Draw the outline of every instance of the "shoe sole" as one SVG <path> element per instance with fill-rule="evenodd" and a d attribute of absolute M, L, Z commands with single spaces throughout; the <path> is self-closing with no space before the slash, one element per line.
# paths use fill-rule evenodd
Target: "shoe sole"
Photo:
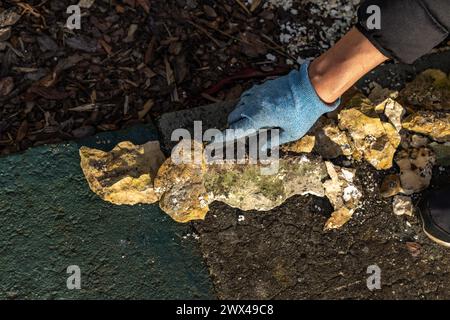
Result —
<path fill-rule="evenodd" d="M 425 229 L 425 224 L 422 215 L 420 214 L 421 219 L 422 223 L 422 227 L 423 231 L 429 239 L 438 244 L 447 248 L 450 248 L 450 243 L 439 239 L 432 235 Z"/>

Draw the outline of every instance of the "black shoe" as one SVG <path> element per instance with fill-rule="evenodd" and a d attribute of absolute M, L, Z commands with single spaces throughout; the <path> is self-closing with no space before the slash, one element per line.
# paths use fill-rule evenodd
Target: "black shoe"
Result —
<path fill-rule="evenodd" d="M 425 194 L 419 204 L 419 214 L 423 223 L 423 229 L 425 233 L 430 239 L 439 244 L 450 248 L 450 187 L 446 187 L 438 190 L 431 190 Z"/>

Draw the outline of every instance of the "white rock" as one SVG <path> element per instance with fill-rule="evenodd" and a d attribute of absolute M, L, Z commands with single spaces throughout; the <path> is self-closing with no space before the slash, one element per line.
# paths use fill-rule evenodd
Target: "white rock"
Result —
<path fill-rule="evenodd" d="M 401 104 L 390 98 L 389 98 L 384 102 L 385 106 L 384 110 L 385 114 L 388 118 L 397 131 L 400 131 L 402 128 L 401 120 L 404 114 L 405 114 L 405 110 Z"/>
<path fill-rule="evenodd" d="M 270 61 L 274 61 L 273 62 L 277 60 L 276 56 L 275 56 L 272 54 L 268 53 L 266 56 L 266 59 Z"/>
<path fill-rule="evenodd" d="M 413 206 L 412 202 L 411 197 L 398 195 L 394 197 L 393 202 L 393 208 L 394 214 L 400 216 L 402 215 L 413 216 Z"/>

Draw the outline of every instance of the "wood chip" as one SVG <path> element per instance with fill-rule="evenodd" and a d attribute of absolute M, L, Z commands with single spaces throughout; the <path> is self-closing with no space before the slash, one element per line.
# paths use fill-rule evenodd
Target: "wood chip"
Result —
<path fill-rule="evenodd" d="M 97 105 L 94 103 L 88 103 L 90 104 L 86 104 L 78 106 L 73 108 L 70 108 L 67 110 L 77 112 L 82 112 L 91 111 L 97 109 Z"/>
<path fill-rule="evenodd" d="M 125 97 L 123 108 L 123 113 L 124 115 L 128 114 L 129 108 L 129 97 L 127 94 Z"/>
<path fill-rule="evenodd" d="M 95 0 L 80 0 L 78 4 L 81 8 L 89 8 L 94 4 Z"/>
<path fill-rule="evenodd" d="M 167 83 L 169 86 L 173 84 L 175 85 L 175 87 L 171 95 L 172 101 L 179 101 L 178 92 L 176 88 L 176 85 L 173 71 L 167 58 L 166 56 L 164 59 L 164 60 L 166 72 L 166 79 Z"/>
<path fill-rule="evenodd" d="M 11 26 L 17 23 L 21 16 L 17 13 L 16 13 L 14 9 L 7 9 L 0 13 L 0 28 Z"/>
<path fill-rule="evenodd" d="M 151 109 L 154 105 L 154 101 L 153 99 L 149 99 L 144 105 L 142 109 L 142 110 L 139 111 L 138 114 L 139 119 L 142 120 Z"/>
<path fill-rule="evenodd" d="M 0 79 L 0 97 L 9 95 L 10 94 L 14 87 L 14 81 L 12 77 L 8 77 Z"/>
<path fill-rule="evenodd" d="M 150 10 L 150 4 L 149 0 L 136 0 L 137 4 L 142 7 L 147 14 L 149 14 Z"/>
<path fill-rule="evenodd" d="M 0 28 L 0 42 L 5 41 L 6 41 L 10 38 L 11 34 L 11 27 L 8 27 L 4 28 Z"/>
<path fill-rule="evenodd" d="M 235 0 L 242 9 L 249 15 L 251 15 L 251 13 L 247 7 L 239 0 Z"/>
<path fill-rule="evenodd" d="M 112 51 L 112 48 L 105 40 L 101 39 L 100 38 L 99 43 L 101 46 L 105 51 L 108 55 L 111 55 Z"/>
<path fill-rule="evenodd" d="M 203 6 L 203 10 L 208 17 L 212 18 L 216 18 L 217 16 L 217 14 L 215 10 L 211 6 L 205 5 Z"/>
<path fill-rule="evenodd" d="M 153 36 L 148 46 L 144 56 L 144 63 L 147 64 L 148 64 L 153 61 L 154 56 L 154 52 L 156 48 L 156 38 Z"/>
<path fill-rule="evenodd" d="M 27 120 L 24 120 L 21 124 L 18 130 L 16 137 L 16 142 L 19 142 L 23 140 L 26 136 L 28 132 L 28 124 Z"/>
<path fill-rule="evenodd" d="M 252 5 L 251 3 L 250 11 L 253 12 L 260 6 L 261 2 L 261 0 L 253 0 Z"/>

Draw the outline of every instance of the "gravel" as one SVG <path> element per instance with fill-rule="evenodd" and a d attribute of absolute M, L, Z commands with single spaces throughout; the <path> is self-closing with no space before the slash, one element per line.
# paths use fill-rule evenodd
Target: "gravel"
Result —
<path fill-rule="evenodd" d="M 320 52 L 329 48 L 340 38 L 347 32 L 356 21 L 356 12 L 361 0 L 335 0 L 331 1 L 313 0 L 270 0 L 265 3 L 266 7 L 272 6 L 284 10 L 288 13 L 285 19 L 280 25 L 280 34 L 279 38 L 280 42 L 286 46 L 288 53 L 292 56 L 296 57 L 298 63 L 314 57 L 302 55 L 302 51 L 314 50 L 316 52 Z M 305 9 L 309 14 L 301 14 Z"/>

